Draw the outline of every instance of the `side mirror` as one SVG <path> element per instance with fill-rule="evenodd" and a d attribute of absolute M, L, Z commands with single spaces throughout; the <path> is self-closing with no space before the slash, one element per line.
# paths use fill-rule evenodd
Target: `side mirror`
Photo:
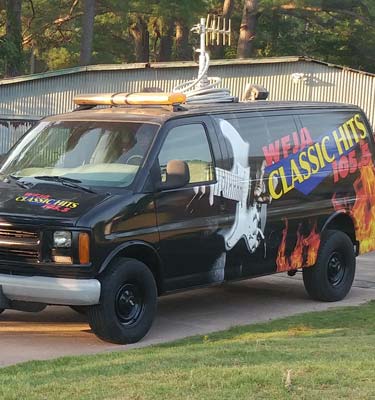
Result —
<path fill-rule="evenodd" d="M 166 170 L 166 181 L 161 183 L 157 185 L 157 190 L 162 190 L 175 189 L 180 188 L 188 184 L 190 180 L 190 175 L 189 168 L 188 164 L 184 161 L 178 160 L 170 160 L 167 165 Z"/>

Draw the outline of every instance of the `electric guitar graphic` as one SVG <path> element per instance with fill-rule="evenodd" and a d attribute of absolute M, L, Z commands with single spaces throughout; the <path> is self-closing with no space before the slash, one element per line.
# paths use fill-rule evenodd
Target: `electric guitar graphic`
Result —
<path fill-rule="evenodd" d="M 243 238 L 248 250 L 251 254 L 257 249 L 264 237 L 263 230 L 264 230 L 266 215 L 266 204 L 261 204 L 254 201 L 252 205 L 248 200 L 251 192 L 251 181 L 249 161 L 249 143 L 245 142 L 235 128 L 227 121 L 220 119 L 219 122 L 221 130 L 233 149 L 233 168 L 229 171 L 219 168 L 215 169 L 216 173 L 217 183 L 210 186 L 209 205 L 213 205 L 216 196 L 237 201 L 236 207 L 235 220 L 233 226 L 228 230 L 220 232 L 224 237 L 226 250 L 230 250 Z M 195 194 L 204 193 L 206 189 L 205 187 L 194 187 Z"/>

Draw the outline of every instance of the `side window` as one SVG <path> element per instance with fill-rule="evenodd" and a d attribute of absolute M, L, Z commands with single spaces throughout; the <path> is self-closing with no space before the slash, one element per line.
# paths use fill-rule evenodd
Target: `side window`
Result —
<path fill-rule="evenodd" d="M 372 163 L 372 158 L 371 151 L 372 143 L 370 139 L 370 135 L 367 129 L 365 117 L 359 112 L 336 111 L 334 112 L 304 115 L 300 117 L 303 127 L 310 132 L 313 142 L 316 143 L 316 147 L 321 149 L 321 153 L 319 166 L 321 170 L 329 168 L 333 175 L 333 183 L 340 183 L 340 190 L 352 191 L 352 182 L 356 177 L 360 169 Z"/>
<path fill-rule="evenodd" d="M 267 138 L 267 134 L 266 123 L 264 117 L 260 116 L 250 117 L 244 117 L 240 116 L 235 119 L 228 120 L 235 128 L 239 133 L 244 141 L 250 144 L 249 151 L 250 155 L 255 157 L 262 154 L 262 146 L 270 140 Z"/>
<path fill-rule="evenodd" d="M 190 175 L 190 183 L 209 182 L 214 181 L 214 166 L 205 128 L 200 124 L 189 124 L 172 128 L 169 132 L 160 152 L 159 157 L 159 163 L 161 171 L 161 179 L 164 183 L 166 179 L 166 167 L 168 162 L 172 160 L 179 160 L 184 161 L 188 164 Z"/>
<path fill-rule="evenodd" d="M 274 115 L 266 117 L 267 142 L 263 146 L 263 153 L 266 159 L 266 164 L 268 165 L 276 163 L 292 154 L 297 150 L 293 139 L 297 133 L 297 128 L 293 118 L 294 117 L 289 115 L 277 116 Z"/>
<path fill-rule="evenodd" d="M 292 138 L 296 136 L 297 127 L 293 115 L 271 115 L 263 114 L 253 115 L 248 116 L 239 114 L 227 121 L 232 125 L 242 138 L 242 142 L 248 143 L 248 165 L 241 165 L 244 167 L 250 166 L 250 176 L 252 183 L 250 197 L 250 201 L 255 201 L 261 203 L 271 203 L 271 197 L 276 198 L 276 195 L 272 196 L 279 185 L 279 181 L 274 179 L 269 179 L 273 166 L 277 166 L 282 160 L 287 158 L 295 152 L 295 146 Z M 237 163 L 244 158 L 244 154 L 241 155 L 239 140 L 234 141 L 233 134 L 229 141 L 234 143 L 228 147 L 233 149 L 233 153 L 237 152 Z M 290 175 L 289 171 L 283 170 L 282 176 L 286 173 Z"/>
<path fill-rule="evenodd" d="M 237 115 L 237 118 L 230 118 L 228 120 L 238 132 L 244 141 L 249 143 L 249 156 L 252 160 L 266 157 L 267 163 L 271 163 L 276 162 L 282 158 L 286 158 L 293 150 L 292 141 L 292 135 L 297 129 L 293 117 L 289 115 L 255 116 L 250 117 Z M 284 137 L 283 141 L 279 140 Z"/>
<path fill-rule="evenodd" d="M 362 114 L 350 112 L 345 112 L 340 111 L 336 112 L 304 115 L 301 116 L 302 125 L 310 131 L 313 141 L 324 135 L 330 134 L 334 131 L 336 131 L 335 136 L 344 147 L 348 144 L 342 139 L 345 138 L 350 142 L 350 138 L 358 143 L 359 139 L 366 139 L 362 136 L 365 136 L 364 132 L 366 132 L 366 136 L 368 136 L 367 130 L 365 126 Z"/>

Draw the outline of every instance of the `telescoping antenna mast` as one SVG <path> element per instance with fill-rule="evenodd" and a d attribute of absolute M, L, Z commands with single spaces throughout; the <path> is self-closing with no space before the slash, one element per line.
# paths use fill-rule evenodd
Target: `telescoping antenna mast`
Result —
<path fill-rule="evenodd" d="M 217 77 L 208 77 L 207 73 L 210 59 L 205 46 L 209 44 L 214 45 L 216 41 L 217 46 L 222 42 L 223 45 L 231 43 L 231 25 L 230 20 L 226 28 L 226 19 L 218 16 L 212 16 L 208 15 L 207 20 L 201 17 L 200 23 L 194 26 L 191 31 L 200 35 L 200 48 L 195 51 L 199 53 L 199 70 L 197 78 L 179 85 L 174 88 L 174 92 L 183 92 L 187 97 L 187 103 L 203 103 L 226 102 L 233 102 L 239 100 L 232 96 L 229 90 L 224 88 L 218 88 L 217 85 L 221 83 L 221 78 Z"/>

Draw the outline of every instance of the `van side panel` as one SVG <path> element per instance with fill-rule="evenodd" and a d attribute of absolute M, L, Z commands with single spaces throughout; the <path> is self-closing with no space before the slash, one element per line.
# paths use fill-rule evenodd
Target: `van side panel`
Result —
<path fill-rule="evenodd" d="M 370 223 L 375 215 L 375 172 L 372 153 L 373 145 L 365 115 L 359 110 L 301 110 L 297 113 L 290 110 L 267 112 L 251 112 L 213 116 L 216 128 L 223 137 L 228 156 L 227 171 L 216 173 L 223 176 L 221 185 L 227 202 L 228 216 L 233 228 L 223 233 L 226 249 L 225 278 L 232 279 L 291 270 L 315 265 L 321 239 L 321 231 L 327 220 L 336 214 L 345 214 L 352 219 L 355 227 L 355 240 L 359 241 L 359 249 L 361 253 L 375 249 L 375 225 Z M 248 148 L 248 159 L 244 160 L 244 148 Z M 234 196 L 236 190 L 244 196 Z M 248 145 L 241 147 L 241 141 Z"/>

